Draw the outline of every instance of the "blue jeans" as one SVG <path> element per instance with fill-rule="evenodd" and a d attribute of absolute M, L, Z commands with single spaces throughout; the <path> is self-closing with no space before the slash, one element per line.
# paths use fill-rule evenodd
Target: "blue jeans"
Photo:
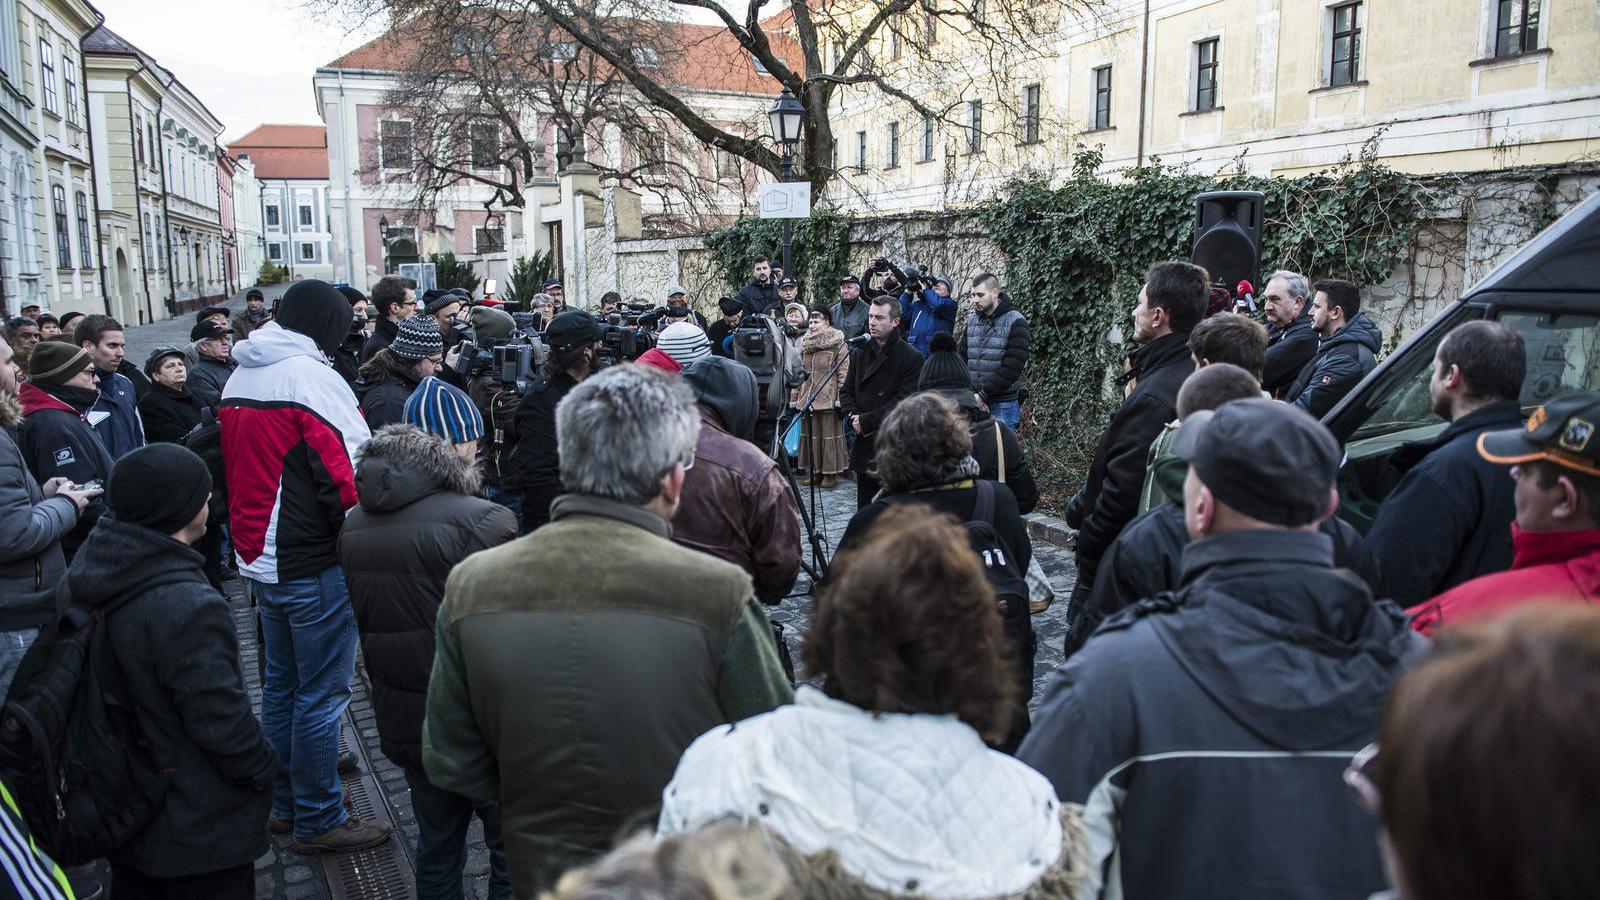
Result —
<path fill-rule="evenodd" d="M 411 792 L 412 808 L 418 828 L 416 855 L 416 900 L 460 900 L 463 896 L 463 875 L 466 859 L 466 838 L 472 816 L 476 813 L 482 822 L 490 860 L 489 900 L 508 900 L 511 896 L 508 861 L 501 836 L 501 822 L 498 803 L 482 804 L 432 785 L 423 772 L 405 769 L 405 777 Z"/>
<path fill-rule="evenodd" d="M 996 401 L 989 403 L 990 412 L 995 419 L 1005 424 L 1015 432 L 1020 422 L 1021 412 L 1020 400 L 1014 400 Z"/>
<path fill-rule="evenodd" d="M 20 630 L 0 633 L 0 704 L 3 704 L 21 661 L 38 634 L 38 628 L 27 628 Z"/>
<path fill-rule="evenodd" d="M 522 495 L 518 492 L 505 490 L 497 486 L 486 485 L 483 490 L 485 499 L 512 510 L 517 519 L 518 525 L 518 535 L 522 534 L 522 508 L 523 504 Z"/>
<path fill-rule="evenodd" d="M 261 725 L 281 764 L 274 789 L 272 818 L 293 819 L 296 837 L 311 838 L 341 825 L 346 819 L 338 773 L 340 716 L 349 702 L 357 639 L 357 629 L 342 569 L 334 565 L 315 576 L 273 584 L 251 580 L 261 619 L 266 669 L 263 684 Z"/>

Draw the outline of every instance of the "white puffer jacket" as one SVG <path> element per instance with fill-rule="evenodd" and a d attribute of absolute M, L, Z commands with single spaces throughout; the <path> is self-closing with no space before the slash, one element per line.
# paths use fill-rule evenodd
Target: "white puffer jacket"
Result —
<path fill-rule="evenodd" d="M 793 705 L 703 734 L 688 748 L 664 794 L 658 836 L 689 830 L 729 817 L 762 824 L 805 855 L 832 850 L 848 873 L 878 891 L 938 898 L 991 897 L 1022 893 L 1041 878 L 1064 851 L 1060 807 L 1049 781 L 1023 763 L 986 747 L 976 731 L 953 716 L 869 713 L 812 688 L 801 687 Z"/>

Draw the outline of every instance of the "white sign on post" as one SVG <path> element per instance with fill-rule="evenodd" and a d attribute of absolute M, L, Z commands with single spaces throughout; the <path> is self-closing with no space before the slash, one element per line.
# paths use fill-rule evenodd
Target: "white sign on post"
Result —
<path fill-rule="evenodd" d="M 774 182 L 761 185 L 759 189 L 759 217 L 765 219 L 792 219 L 809 217 L 811 186 L 809 182 Z"/>

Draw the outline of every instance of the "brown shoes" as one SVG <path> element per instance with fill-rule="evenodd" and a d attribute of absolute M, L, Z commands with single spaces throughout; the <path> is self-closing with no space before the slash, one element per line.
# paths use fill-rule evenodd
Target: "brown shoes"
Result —
<path fill-rule="evenodd" d="M 380 846 L 388 840 L 391 832 L 390 828 L 361 820 L 354 816 L 349 816 L 344 823 L 322 834 L 309 838 L 294 837 L 291 844 L 295 851 L 306 854 L 354 852 Z"/>

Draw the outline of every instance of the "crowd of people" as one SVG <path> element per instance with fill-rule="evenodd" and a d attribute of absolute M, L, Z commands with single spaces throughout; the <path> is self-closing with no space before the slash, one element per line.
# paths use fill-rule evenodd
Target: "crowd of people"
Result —
<path fill-rule="evenodd" d="M 369 678 L 382 754 L 402 769 L 417 823 L 416 896 L 461 898 L 471 820 L 482 821 L 493 897 L 1229 897 L 1565 898 L 1600 891 L 1582 704 L 1600 691 L 1600 613 L 1580 608 L 1600 593 L 1600 394 L 1567 394 L 1524 414 L 1525 347 L 1517 332 L 1487 319 L 1458 325 L 1437 344 L 1428 392 L 1442 429 L 1392 455 L 1393 486 L 1364 533 L 1338 516 L 1341 444 L 1320 421 L 1375 365 L 1383 338 L 1352 283 L 1275 271 L 1263 291 L 1266 323 L 1212 304 L 1209 274 L 1189 262 L 1161 262 L 1144 275 L 1119 397 L 1065 518 L 1076 530 L 1077 583 L 1066 603 L 1065 660 L 1036 699 L 1036 612 L 1053 599 L 1023 519 L 1041 500 L 1023 445 L 1030 324 L 993 273 L 953 281 L 881 259 L 807 306 L 795 281 L 762 257 L 709 323 L 678 284 L 661 305 L 608 293 L 592 311 L 570 308 L 554 280 L 521 308 L 385 276 L 364 292 L 313 280 L 197 313 L 188 342 L 130 362 L 120 322 L 23 309 L 0 349 L 0 776 L 23 721 L 59 687 L 69 622 L 101 621 L 118 670 L 115 689 L 160 777 L 131 791 L 117 841 L 102 837 L 112 898 L 249 897 L 271 833 L 303 854 L 360 852 L 394 839 L 347 804 L 339 735 L 359 653 Z M 797 665 L 767 610 L 789 598 L 806 558 L 794 471 L 819 488 L 855 480 L 856 510 L 815 588 L 815 613 Z M 85 786 L 0 783 L 0 834 L 38 832 L 78 826 Z M 64 897 L 93 883 L 83 868 L 64 873 L 23 839 L 0 843 L 0 858 L 22 897 Z M 245 585 L 264 665 L 258 717 L 246 692 L 226 582 Z M 752 329 L 776 338 L 778 366 L 751 365 L 743 339 Z M 757 440 L 772 395 L 798 439 Z"/>

